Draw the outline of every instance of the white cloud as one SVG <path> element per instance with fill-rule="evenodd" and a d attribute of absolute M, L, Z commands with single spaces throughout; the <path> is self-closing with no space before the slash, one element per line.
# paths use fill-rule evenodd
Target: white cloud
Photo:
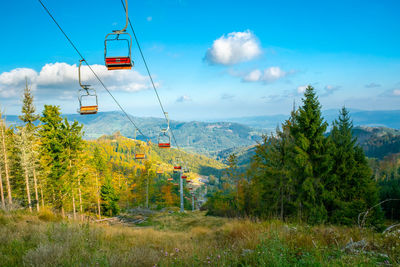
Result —
<path fill-rule="evenodd" d="M 192 100 L 189 96 L 185 95 L 181 96 L 175 101 L 178 102 L 185 102 L 192 101 Z"/>
<path fill-rule="evenodd" d="M 18 69 L 14 69 L 9 72 L 4 72 L 0 74 L 0 84 L 4 85 L 5 86 L 12 86 L 17 84 L 24 83 L 26 78 L 31 79 L 37 76 L 37 72 L 33 70 L 28 68 L 16 68 Z"/>
<path fill-rule="evenodd" d="M 39 86 L 54 86 L 62 84 L 71 84 L 78 79 L 78 70 L 76 65 L 70 65 L 66 63 L 60 63 L 50 63 L 43 66 L 38 76 L 36 81 Z"/>
<path fill-rule="evenodd" d="M 148 22 L 152 21 L 153 18 L 150 16 L 148 16 L 147 19 Z"/>
<path fill-rule="evenodd" d="M 16 97 L 14 96 L 20 95 L 20 91 L 22 92 L 22 90 L 25 86 L 26 79 L 35 81 L 37 77 L 37 73 L 33 70 L 28 68 L 18 68 L 12 70 L 9 72 L 4 72 L 0 74 L 0 96 L 6 98 Z M 35 85 L 32 90 L 36 89 Z M 16 90 L 17 87 L 19 90 Z"/>
<path fill-rule="evenodd" d="M 54 93 L 62 97 L 60 93 L 66 90 L 76 90 L 79 88 L 78 79 L 78 69 L 77 65 L 70 65 L 66 63 L 60 63 L 50 63 L 43 66 L 39 73 L 32 69 L 26 68 L 20 68 L 14 69 L 8 72 L 4 72 L 0 74 L 0 95 L 4 97 L 12 97 L 21 94 L 25 85 L 25 78 L 27 78 L 29 83 L 33 90 L 36 90 L 38 94 L 43 93 L 49 94 Z M 134 92 L 150 88 L 150 84 L 148 78 L 135 71 L 118 71 L 120 70 L 108 71 L 104 65 L 91 65 L 92 68 L 103 81 L 109 90 L 117 91 Z M 96 89 L 100 89 L 100 85 L 87 66 L 82 66 L 81 70 L 82 76 L 82 83 L 87 84 L 91 84 Z"/>
<path fill-rule="evenodd" d="M 212 64 L 231 65 L 236 64 L 242 62 L 249 61 L 255 58 L 261 54 L 261 49 L 258 40 L 254 34 L 248 30 L 243 32 L 234 32 L 230 33 L 226 36 L 224 35 L 214 41 L 212 47 L 208 49 L 205 59 Z"/>
<path fill-rule="evenodd" d="M 284 71 L 279 67 L 270 67 L 262 71 L 258 69 L 252 71 L 245 76 L 243 77 L 243 81 L 248 82 L 257 82 L 270 83 L 282 78 L 285 77 L 288 73 Z"/>
<path fill-rule="evenodd" d="M 254 70 L 247 74 L 243 79 L 244 81 L 251 82 L 255 82 L 260 81 L 260 80 L 262 76 L 262 72 L 260 70 L 256 69 L 257 70 Z"/>
<path fill-rule="evenodd" d="M 283 77 L 286 76 L 287 73 L 283 71 L 278 67 L 271 67 L 265 70 L 264 71 L 263 78 L 262 76 L 263 81 L 269 82 L 274 81 Z"/>
<path fill-rule="evenodd" d="M 398 96 L 400 96 L 400 89 L 397 89 L 393 90 L 393 95 Z"/>
<path fill-rule="evenodd" d="M 297 93 L 300 94 L 304 94 L 304 92 L 305 92 L 307 87 L 309 86 L 307 85 L 302 85 L 304 86 L 299 86 L 297 89 Z"/>

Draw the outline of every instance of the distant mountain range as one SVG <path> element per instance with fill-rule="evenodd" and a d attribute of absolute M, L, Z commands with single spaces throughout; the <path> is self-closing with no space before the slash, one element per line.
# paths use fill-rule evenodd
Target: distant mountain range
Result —
<path fill-rule="evenodd" d="M 355 126 L 379 126 L 397 129 L 400 129 L 400 110 L 392 110 L 370 111 L 361 110 L 353 109 L 349 109 L 351 117 Z M 255 128 L 262 129 L 266 129 L 268 132 L 276 129 L 277 125 L 279 125 L 287 119 L 288 119 L 289 115 L 284 115 L 281 114 L 277 115 L 255 116 L 246 117 L 230 118 L 219 120 L 214 121 L 227 121 L 234 122 L 246 125 Z M 324 119 L 330 124 L 338 117 L 339 110 L 333 109 L 332 109 L 322 111 Z"/>
<path fill-rule="evenodd" d="M 175 121 L 171 121 L 170 126 L 180 147 L 188 151 L 204 154 L 210 156 L 215 155 L 218 151 L 223 150 L 228 148 L 254 145 L 262 134 L 262 130 L 257 130 L 243 124 L 228 122 L 199 122 L 195 121 L 189 122 Z M 95 115 L 83 116 L 76 114 L 71 114 L 63 115 L 70 121 L 76 120 L 84 125 L 85 139 L 95 139 L 105 135 L 110 135 L 118 131 L 124 136 L 129 138 L 133 138 L 135 134 L 133 126 L 121 112 L 102 112 Z M 142 140 L 149 139 L 155 143 L 162 127 L 166 127 L 166 119 L 150 117 L 135 117 L 131 116 L 132 119 L 138 126 L 142 130 L 145 137 L 137 133 L 137 139 Z M 7 123 L 17 125 L 21 123 L 17 116 L 7 116 Z M 173 146 L 176 143 L 172 142 Z"/>
<path fill-rule="evenodd" d="M 262 134 L 275 130 L 278 125 L 288 118 L 288 115 L 273 115 L 269 116 L 259 116 L 225 119 L 225 121 L 213 121 L 205 122 L 193 121 L 189 122 L 179 121 L 171 121 L 170 126 L 180 146 L 187 151 L 199 153 L 218 159 L 223 159 L 232 152 L 238 153 L 241 165 L 245 165 L 249 160 L 250 155 L 254 155 L 254 148 L 247 148 L 255 145 L 261 138 Z M 355 126 L 363 126 L 355 129 L 355 134 L 362 145 L 372 138 L 377 146 L 379 142 L 380 151 L 368 149 L 365 145 L 364 148 L 369 156 L 381 156 L 387 146 L 379 141 L 380 135 L 393 141 L 400 132 L 394 129 L 400 129 L 400 110 L 386 111 L 371 111 L 349 110 Z M 71 121 L 76 120 L 84 125 L 85 139 L 95 139 L 105 135 L 110 135 L 118 131 L 124 136 L 133 138 L 135 133 L 131 124 L 122 112 L 102 112 L 95 115 L 83 116 L 76 114 L 68 114 L 64 116 Z M 137 139 L 142 140 L 149 138 L 152 142 L 156 142 L 160 129 L 166 126 L 164 118 L 144 117 L 136 117 L 130 116 L 144 133 L 145 137 L 137 134 Z M 326 121 L 330 123 L 337 118 L 338 110 L 326 110 L 322 112 Z M 17 125 L 21 123 L 16 115 L 7 115 L 7 124 Z M 382 126 L 377 128 L 364 126 Z"/>

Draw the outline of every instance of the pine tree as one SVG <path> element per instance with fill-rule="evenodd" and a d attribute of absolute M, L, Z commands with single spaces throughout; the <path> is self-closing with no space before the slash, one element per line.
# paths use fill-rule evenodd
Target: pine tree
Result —
<path fill-rule="evenodd" d="M 344 106 L 340 111 L 338 120 L 334 120 L 330 138 L 334 147 L 332 151 L 333 167 L 331 171 L 330 179 L 326 183 L 326 205 L 330 219 L 333 223 L 348 224 L 354 224 L 357 220 L 358 214 L 364 211 L 378 203 L 378 192 L 376 184 L 372 179 L 372 171 L 368 164 L 362 148 L 357 144 L 357 140 L 353 135 L 353 124 L 351 120 L 347 109 Z M 374 220 L 377 224 L 381 219 L 380 210 L 376 210 Z"/>
<path fill-rule="evenodd" d="M 290 132 L 290 128 L 293 127 L 293 117 L 295 113 L 292 113 L 291 118 L 285 122 L 282 126 L 282 130 L 277 129 L 277 142 L 275 143 L 276 159 L 277 175 L 276 188 L 279 189 L 280 217 L 283 220 L 286 216 L 292 215 L 294 208 L 294 204 L 292 200 L 295 198 L 295 194 L 294 190 L 293 179 L 291 171 L 292 168 L 291 161 L 294 155 L 293 149 L 294 147 L 294 141 L 293 137 Z"/>
<path fill-rule="evenodd" d="M 291 159 L 293 156 L 293 139 L 290 133 L 290 127 L 292 126 L 293 116 L 293 112 L 291 118 L 282 125 L 282 131 L 278 127 L 276 136 L 273 135 L 264 137 L 264 141 L 261 145 L 257 146 L 256 152 L 250 173 L 253 177 L 252 181 L 254 194 L 258 198 L 255 202 L 255 206 L 261 206 L 258 212 L 267 217 L 274 216 L 278 216 L 282 219 L 293 214 L 293 199 L 295 198 L 293 190 L 294 186 L 291 174 Z"/>
<path fill-rule="evenodd" d="M 327 212 L 324 206 L 323 200 L 324 192 L 324 184 L 328 177 L 331 168 L 332 162 L 330 158 L 330 146 L 328 141 L 324 134 L 327 128 L 327 124 L 323 119 L 321 113 L 321 107 L 313 87 L 308 86 L 304 95 L 303 101 L 303 105 L 298 109 L 298 113 L 294 116 L 294 125 L 289 129 L 294 140 L 293 172 L 292 176 L 296 179 L 295 183 L 298 194 L 296 201 L 298 205 L 299 213 L 299 217 L 311 223 L 319 223 L 325 221 L 327 217 Z"/>
<path fill-rule="evenodd" d="M 326 184 L 327 193 L 326 196 L 326 205 L 331 221 L 335 222 L 348 223 L 348 217 L 342 215 L 345 203 L 349 202 L 352 197 L 354 190 L 351 185 L 352 180 L 357 168 L 355 158 L 354 159 L 356 139 L 355 139 L 352 134 L 353 125 L 350 119 L 348 111 L 343 107 L 339 114 L 339 118 L 333 122 L 330 138 L 334 147 L 332 151 L 333 166 L 330 178 Z"/>
<path fill-rule="evenodd" d="M 104 215 L 112 216 L 114 215 L 118 215 L 119 211 L 119 206 L 118 204 L 119 196 L 112 185 L 111 179 L 112 178 L 108 177 L 105 179 L 105 183 L 101 186 L 101 198 L 102 202 L 101 207 L 102 205 L 102 211 Z"/>
<path fill-rule="evenodd" d="M 34 98 L 28 85 L 28 82 L 26 78 L 26 85 L 24 90 L 23 99 L 23 103 L 21 113 L 24 115 L 19 116 L 19 119 L 25 123 L 25 127 L 26 135 L 29 136 L 29 140 L 27 140 L 28 148 L 27 146 L 27 151 L 38 154 L 36 150 L 37 137 L 35 135 L 36 126 L 35 128 L 34 122 L 41 117 L 35 113 L 36 109 L 33 103 Z M 29 175 L 32 175 L 34 184 L 35 198 L 37 211 L 41 210 L 40 209 L 38 193 L 37 170 L 37 157 L 32 155 L 27 163 L 28 164 L 27 169 L 29 169 Z"/>
<path fill-rule="evenodd" d="M 47 189 L 52 196 L 52 201 L 56 208 L 59 208 L 64 216 L 64 211 L 65 199 L 68 193 L 68 184 L 66 174 L 68 165 L 67 156 L 65 145 L 65 137 L 63 129 L 62 119 L 60 114 L 59 107 L 50 105 L 45 105 L 41 119 L 42 124 L 39 131 L 39 135 L 41 140 L 41 157 L 42 163 L 47 175 L 47 181 L 46 183 Z"/>
<path fill-rule="evenodd" d="M 19 119 L 25 123 L 27 125 L 28 131 L 32 131 L 35 127 L 34 122 L 40 118 L 40 116 L 36 114 L 35 113 L 36 109 L 33 103 L 34 98 L 32 94 L 31 93 L 31 89 L 29 88 L 27 78 L 26 80 L 26 86 L 24 90 L 23 100 L 22 113 L 23 115 L 19 116 Z"/>

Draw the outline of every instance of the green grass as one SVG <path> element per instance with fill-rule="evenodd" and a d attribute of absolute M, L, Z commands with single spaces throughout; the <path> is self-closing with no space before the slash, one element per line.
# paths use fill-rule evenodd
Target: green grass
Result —
<path fill-rule="evenodd" d="M 241 220 L 205 216 L 203 212 L 185 213 L 156 213 L 141 227 L 88 223 L 62 220 L 57 216 L 46 211 L 40 214 L 29 215 L 21 212 L 0 214 L 0 266 L 375 266 L 379 264 L 399 264 L 400 247 L 399 234 L 384 235 L 356 228 L 327 226 L 288 225 L 279 221 L 262 221 L 254 222 L 245 219 Z M 355 241 L 366 239 L 367 245 L 363 251 L 349 251 L 343 250 L 350 238 Z M 381 255 L 387 254 L 388 258 Z"/>

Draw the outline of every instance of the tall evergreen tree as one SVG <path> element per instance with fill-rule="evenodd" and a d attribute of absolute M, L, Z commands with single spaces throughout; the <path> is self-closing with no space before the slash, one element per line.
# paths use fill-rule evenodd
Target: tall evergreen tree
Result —
<path fill-rule="evenodd" d="M 291 134 L 294 139 L 294 145 L 293 168 L 292 174 L 295 179 L 296 189 L 298 193 L 296 201 L 298 205 L 299 213 L 299 217 L 311 223 L 317 223 L 325 221 L 327 217 L 327 212 L 324 206 L 323 200 L 324 190 L 324 183 L 328 178 L 332 163 L 330 156 L 330 147 L 327 139 L 324 135 L 327 128 L 327 124 L 324 120 L 321 113 L 321 107 L 313 87 L 308 86 L 302 100 L 303 103 L 294 117 L 295 124 L 290 128 Z"/>
<path fill-rule="evenodd" d="M 118 215 L 120 209 L 118 204 L 119 196 L 112 185 L 112 182 L 110 177 L 105 178 L 105 182 L 101 187 L 101 198 L 102 202 L 101 207 L 102 205 L 102 211 L 104 215 L 112 216 L 114 215 Z"/>
<path fill-rule="evenodd" d="M 353 124 L 351 120 L 347 109 L 344 106 L 339 113 L 339 118 L 333 122 L 333 126 L 329 137 L 334 147 L 332 151 L 333 166 L 330 177 L 326 184 L 327 191 L 325 200 L 330 219 L 333 223 L 348 224 L 352 224 L 356 223 L 359 214 L 378 203 L 378 192 L 377 187 L 372 178 L 372 171 L 369 166 L 363 151 L 357 143 L 357 139 L 353 135 Z M 374 214 L 374 220 L 377 224 L 381 218 L 381 213 L 378 208 Z"/>
<path fill-rule="evenodd" d="M 289 129 L 293 127 L 295 111 L 293 111 L 290 118 L 282 124 L 282 131 L 278 127 L 275 136 L 265 136 L 263 143 L 257 146 L 250 173 L 252 177 L 253 192 L 255 192 L 253 202 L 253 206 L 259 207 L 256 212 L 258 215 L 279 217 L 282 219 L 292 215 L 294 211 L 293 202 L 295 198 L 294 183 L 291 173 L 291 160 L 293 156 L 293 147 L 294 141 Z"/>
<path fill-rule="evenodd" d="M 28 79 L 25 79 L 26 82 L 22 100 L 22 109 L 21 111 L 22 115 L 18 118 L 25 123 L 26 135 L 30 137 L 27 143 L 30 146 L 26 149 L 32 154 L 38 154 L 38 151 L 36 151 L 38 141 L 35 132 L 36 128 L 34 122 L 38 120 L 41 117 L 37 114 L 35 114 L 36 110 L 35 106 L 33 103 L 34 98 L 30 88 L 28 85 Z M 31 157 L 30 157 L 28 163 L 27 161 L 29 171 L 31 176 L 32 174 L 35 193 L 36 208 L 38 212 L 40 208 L 39 205 L 39 201 L 37 172 L 38 164 L 36 155 Z"/>
<path fill-rule="evenodd" d="M 35 113 L 36 109 L 33 103 L 34 97 L 31 92 L 27 79 L 26 80 L 26 87 L 25 87 L 23 96 L 22 115 L 18 118 L 25 123 L 28 129 L 28 131 L 32 131 L 35 127 L 34 122 L 40 118 L 40 116 L 36 114 Z"/>
<path fill-rule="evenodd" d="M 39 135 L 41 140 L 41 155 L 43 167 L 45 168 L 47 176 L 47 188 L 52 197 L 53 204 L 64 213 L 64 207 L 65 201 L 68 191 L 68 185 L 65 174 L 68 166 L 67 155 L 65 145 L 65 137 L 63 129 L 63 125 L 59 107 L 45 104 L 42 116 L 40 120 L 42 124 L 39 131 Z"/>
<path fill-rule="evenodd" d="M 293 200 L 295 199 L 294 184 L 294 180 L 291 171 L 292 168 L 291 161 L 294 155 L 293 151 L 294 145 L 294 141 L 293 137 L 290 132 L 290 128 L 293 127 L 293 117 L 296 113 L 292 113 L 292 117 L 283 124 L 282 125 L 282 130 L 277 129 L 277 134 L 278 142 L 276 142 L 275 148 L 277 155 L 278 178 L 276 184 L 278 190 L 279 187 L 279 203 L 280 217 L 282 220 L 287 216 L 291 215 L 295 211 Z"/>
<path fill-rule="evenodd" d="M 33 103 L 34 98 L 28 85 L 28 82 L 26 78 L 26 85 L 24 90 L 22 102 L 23 102 L 21 111 L 22 115 L 18 118 L 25 123 L 24 127 L 17 127 L 19 130 L 17 137 L 19 143 L 18 147 L 21 158 L 22 167 L 24 171 L 25 182 L 26 186 L 26 190 L 29 191 L 29 177 L 33 177 L 33 181 L 35 197 L 36 206 L 37 212 L 40 209 L 38 193 L 37 170 L 37 156 L 38 152 L 36 150 L 38 141 L 35 132 L 36 128 L 34 122 L 41 117 L 35 113 L 36 109 Z M 28 200 L 30 199 L 30 195 L 27 193 L 28 196 Z M 31 205 L 29 207 L 31 210 Z"/>
<path fill-rule="evenodd" d="M 352 197 L 353 189 L 351 184 L 356 171 L 355 150 L 356 139 L 353 137 L 352 132 L 353 126 L 349 116 L 349 112 L 343 107 L 340 112 L 338 120 L 335 120 L 332 125 L 332 129 L 330 134 L 330 138 L 334 147 L 332 151 L 333 166 L 330 178 L 327 182 L 326 187 L 327 191 L 326 198 L 326 206 L 333 222 L 339 222 L 346 223 L 349 218 L 346 217 L 342 218 L 344 206 Z"/>

